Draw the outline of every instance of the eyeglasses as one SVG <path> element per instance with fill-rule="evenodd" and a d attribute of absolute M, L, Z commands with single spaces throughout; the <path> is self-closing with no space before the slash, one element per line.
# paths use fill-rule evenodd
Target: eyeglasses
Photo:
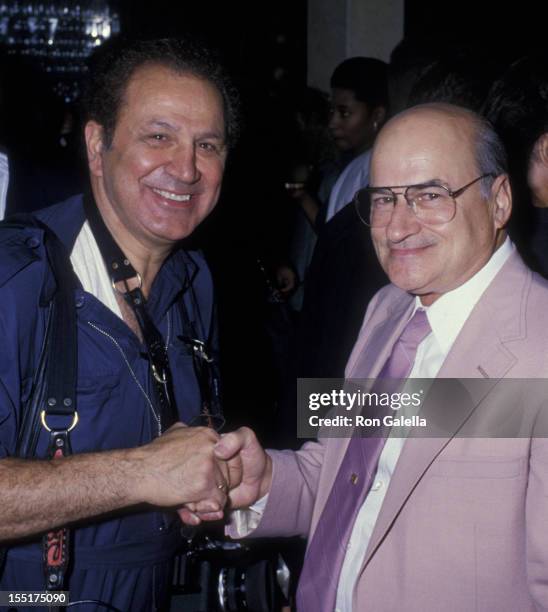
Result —
<path fill-rule="evenodd" d="M 413 212 L 420 221 L 429 225 L 443 224 L 452 220 L 456 212 L 456 198 L 463 194 L 468 188 L 484 178 L 495 178 L 495 174 L 489 173 L 477 178 L 460 188 L 453 191 L 442 185 L 430 183 L 406 186 L 380 187 L 367 187 L 358 191 L 354 198 L 354 204 L 361 221 L 372 228 L 384 227 L 389 224 L 396 204 L 398 196 L 402 195 Z M 393 189 L 403 189 L 403 192 L 397 192 Z"/>

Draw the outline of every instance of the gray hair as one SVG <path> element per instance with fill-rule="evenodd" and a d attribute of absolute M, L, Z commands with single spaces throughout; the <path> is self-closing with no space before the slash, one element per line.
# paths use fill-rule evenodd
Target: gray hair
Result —
<path fill-rule="evenodd" d="M 476 158 L 478 169 L 480 175 L 489 174 L 493 175 L 482 180 L 480 184 L 480 191 L 483 198 L 488 199 L 491 194 L 491 190 L 495 177 L 508 172 L 507 154 L 503 143 L 490 122 L 486 119 L 476 114 L 474 118 L 476 154 Z"/>

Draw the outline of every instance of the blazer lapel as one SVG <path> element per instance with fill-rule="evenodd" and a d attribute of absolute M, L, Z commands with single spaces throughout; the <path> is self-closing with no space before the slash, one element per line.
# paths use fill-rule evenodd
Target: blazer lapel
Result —
<path fill-rule="evenodd" d="M 376 321 L 374 315 L 367 329 L 362 328 L 354 349 L 350 357 L 346 373 L 346 379 L 363 379 L 376 377 L 389 356 L 393 346 L 411 315 L 414 304 L 414 298 L 404 294 L 402 298 L 388 307 L 385 314 Z"/>

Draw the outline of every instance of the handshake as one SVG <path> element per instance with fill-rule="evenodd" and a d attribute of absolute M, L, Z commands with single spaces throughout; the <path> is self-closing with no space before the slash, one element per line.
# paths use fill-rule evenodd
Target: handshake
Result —
<path fill-rule="evenodd" d="M 189 525 L 197 525 L 204 521 L 222 520 L 226 506 L 232 509 L 248 507 L 269 492 L 272 472 L 271 460 L 259 443 L 253 431 L 245 427 L 221 436 L 211 429 L 203 427 L 187 427 L 181 423 L 176 423 L 160 437 L 149 444 L 132 451 L 140 469 L 136 471 L 137 476 L 138 498 L 145 502 L 155 506 L 176 508 L 183 522 Z"/>

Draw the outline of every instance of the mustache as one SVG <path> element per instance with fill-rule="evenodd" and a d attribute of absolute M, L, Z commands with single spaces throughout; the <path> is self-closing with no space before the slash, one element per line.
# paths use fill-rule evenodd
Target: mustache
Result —
<path fill-rule="evenodd" d="M 392 249 L 403 250 L 410 250 L 432 246 L 436 244 L 436 242 L 432 240 L 423 240 L 409 239 L 405 239 L 399 242 L 387 240 L 385 244 L 388 248 Z"/>

